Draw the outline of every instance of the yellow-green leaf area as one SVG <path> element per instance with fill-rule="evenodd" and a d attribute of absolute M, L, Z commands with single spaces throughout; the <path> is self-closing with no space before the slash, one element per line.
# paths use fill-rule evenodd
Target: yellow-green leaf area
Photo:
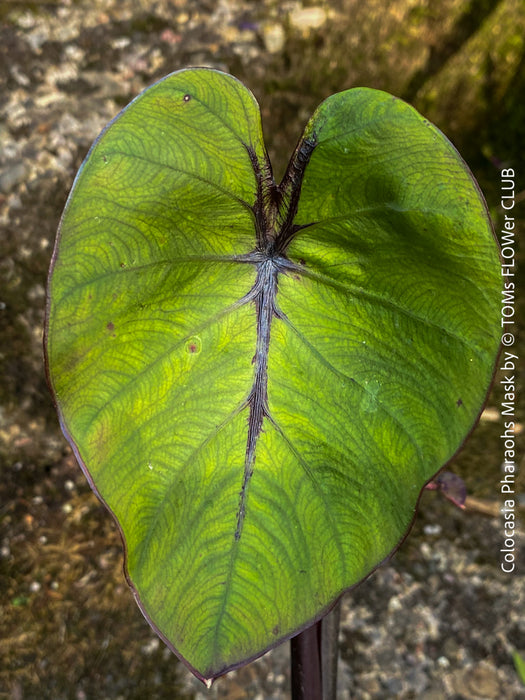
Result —
<path fill-rule="evenodd" d="M 475 423 L 488 390 L 499 345 L 500 273 L 498 251 L 482 196 L 464 162 L 449 141 L 410 106 L 377 90 L 355 89 L 328 98 L 309 120 L 281 183 L 275 183 L 264 144 L 258 105 L 250 92 L 231 76 L 209 69 L 188 69 L 172 74 L 143 92 L 108 125 L 94 144 L 77 177 L 62 218 L 50 272 L 46 332 L 47 368 L 62 427 L 95 491 L 117 519 L 125 546 L 127 575 L 140 606 L 152 626 L 198 677 L 209 680 L 260 654 L 319 619 L 345 590 L 362 580 L 397 547 L 409 529 L 422 488 L 456 452 Z"/>

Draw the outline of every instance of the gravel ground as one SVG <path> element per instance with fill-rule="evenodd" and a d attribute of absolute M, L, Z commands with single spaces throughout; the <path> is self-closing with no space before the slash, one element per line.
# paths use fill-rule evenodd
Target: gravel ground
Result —
<path fill-rule="evenodd" d="M 185 0 L 23 3 L 10 1 L 0 6 L 0 464 L 0 620 L 0 699 L 182 698 L 285 699 L 291 693 L 287 644 L 225 677 L 208 692 L 158 641 L 135 608 L 122 577 L 120 544 L 111 521 L 91 493 L 59 431 L 45 382 L 41 347 L 46 274 L 57 224 L 76 170 L 98 132 L 138 91 L 170 71 L 189 65 L 210 65 L 234 73 L 252 88 L 260 101 L 271 155 L 277 173 L 282 170 L 306 119 L 324 95 L 357 84 L 369 84 L 409 97 L 457 141 L 483 184 L 496 217 L 499 175 L 492 162 L 523 171 L 525 115 L 516 117 L 522 76 L 525 14 L 519 0 L 467 4 L 477 8 L 476 23 L 461 20 L 465 3 L 447 0 L 439 12 L 423 2 L 368 3 L 366 8 L 350 0 L 322 3 Z M 497 390 L 491 396 L 485 416 L 453 468 L 465 479 L 471 498 L 462 512 L 435 492 L 425 492 L 413 531 L 394 558 L 361 586 L 343 597 L 337 698 L 525 699 L 512 659 L 514 649 L 525 655 L 523 526 L 517 535 L 519 565 L 512 575 L 499 569 L 502 528 L 498 490 L 502 456 L 498 408 L 501 397 Z M 520 422 L 515 438 L 523 456 L 523 435 Z M 518 491 L 525 492 L 522 462 Z M 523 399 L 517 417 L 523 421 Z M 523 358 L 523 339 L 517 349 Z"/>

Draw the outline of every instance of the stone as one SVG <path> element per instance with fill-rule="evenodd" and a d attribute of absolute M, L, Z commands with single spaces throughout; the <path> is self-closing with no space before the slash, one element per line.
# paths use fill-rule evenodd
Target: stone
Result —
<path fill-rule="evenodd" d="M 266 50 L 271 54 L 275 54 L 280 52 L 283 49 L 285 41 L 285 34 L 284 27 L 278 23 L 270 23 L 263 26 L 263 39 Z"/>

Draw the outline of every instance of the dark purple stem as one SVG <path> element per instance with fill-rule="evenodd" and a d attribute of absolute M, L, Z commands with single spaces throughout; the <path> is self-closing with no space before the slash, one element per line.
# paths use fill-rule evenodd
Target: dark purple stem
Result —
<path fill-rule="evenodd" d="M 320 621 L 291 639 L 291 670 L 292 700 L 322 700 L 323 696 L 322 687 L 321 654 L 321 634 L 322 622 Z"/>

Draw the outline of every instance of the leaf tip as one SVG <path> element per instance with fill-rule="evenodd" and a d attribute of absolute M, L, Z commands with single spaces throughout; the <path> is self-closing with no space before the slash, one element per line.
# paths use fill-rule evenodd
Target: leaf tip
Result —
<path fill-rule="evenodd" d="M 203 679 L 203 681 L 209 691 L 211 689 L 213 682 L 214 679 L 212 678 L 208 679 Z"/>

